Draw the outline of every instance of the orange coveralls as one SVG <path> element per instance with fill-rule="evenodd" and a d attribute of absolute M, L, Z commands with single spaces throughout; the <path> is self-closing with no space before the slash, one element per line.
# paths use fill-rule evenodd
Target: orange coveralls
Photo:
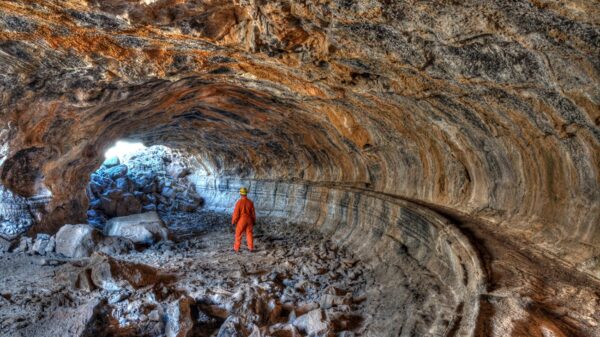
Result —
<path fill-rule="evenodd" d="M 248 248 L 251 252 L 254 248 L 253 243 L 253 227 L 256 219 L 254 206 L 252 201 L 245 196 L 243 196 L 236 203 L 232 218 L 232 225 L 236 225 L 235 232 L 234 250 L 239 252 L 243 233 L 246 232 L 246 239 Z"/>

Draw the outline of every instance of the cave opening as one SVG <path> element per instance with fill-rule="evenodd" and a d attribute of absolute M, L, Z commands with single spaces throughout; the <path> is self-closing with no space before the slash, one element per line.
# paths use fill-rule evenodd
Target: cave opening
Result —
<path fill-rule="evenodd" d="M 163 145 L 145 146 L 141 143 L 136 143 L 117 141 L 114 146 L 105 151 L 105 159 L 98 169 L 91 174 L 86 193 L 89 200 L 87 214 L 88 223 L 98 228 L 103 229 L 109 219 L 149 212 L 158 212 L 164 217 L 168 217 L 170 213 L 183 212 L 195 212 L 202 206 L 203 200 L 198 194 L 193 180 L 188 179 L 192 172 L 192 168 L 188 166 L 189 159 L 186 154 Z"/>

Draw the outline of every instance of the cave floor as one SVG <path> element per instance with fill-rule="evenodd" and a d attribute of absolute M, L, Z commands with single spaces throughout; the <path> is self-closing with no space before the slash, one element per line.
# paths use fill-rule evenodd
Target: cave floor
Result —
<path fill-rule="evenodd" d="M 361 262 L 317 233 L 274 219 L 260 219 L 255 228 L 255 252 L 248 252 L 243 241 L 241 253 L 235 254 L 232 249 L 233 236 L 227 215 L 211 212 L 163 215 L 163 220 L 168 224 L 173 240 L 156 244 L 149 248 L 111 256 L 94 253 L 90 259 L 64 259 L 54 256 L 43 257 L 19 253 L 0 255 L 0 336 L 231 336 L 237 331 L 242 336 L 305 336 L 310 334 L 347 336 L 360 335 L 369 323 L 369 317 L 365 312 L 365 291 L 368 281 L 368 270 Z M 80 276 L 87 274 L 98 284 L 104 282 L 105 286 L 96 288 Z"/>

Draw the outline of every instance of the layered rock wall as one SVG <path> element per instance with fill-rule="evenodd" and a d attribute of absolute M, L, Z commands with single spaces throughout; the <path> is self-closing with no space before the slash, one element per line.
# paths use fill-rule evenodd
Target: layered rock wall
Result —
<path fill-rule="evenodd" d="M 250 192 L 249 197 L 254 200 L 258 218 L 257 226 L 261 226 L 261 217 L 277 217 L 305 223 L 307 227 L 321 231 L 368 263 L 373 271 L 373 283 L 368 292 L 369 312 L 377 313 L 369 330 L 371 336 L 403 336 L 416 335 L 447 336 L 451 331 L 457 336 L 469 336 L 473 334 L 479 309 L 480 294 L 485 291 L 485 273 L 475 250 L 464 236 L 444 218 L 419 206 L 377 194 L 354 189 L 260 180 L 241 180 L 237 178 L 212 178 L 204 176 L 196 176 L 197 191 L 206 199 L 206 207 L 219 211 L 231 212 L 237 198 L 239 186 L 249 186 Z"/>

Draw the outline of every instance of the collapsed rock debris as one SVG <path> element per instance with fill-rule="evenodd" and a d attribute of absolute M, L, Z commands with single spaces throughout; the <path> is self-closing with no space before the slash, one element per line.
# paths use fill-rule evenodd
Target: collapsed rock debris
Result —
<path fill-rule="evenodd" d="M 116 157 L 108 158 L 92 175 L 86 191 L 90 201 L 87 213 L 89 223 L 99 228 L 103 228 L 108 219 L 134 214 L 157 211 L 164 213 L 182 211 L 194 212 L 202 205 L 203 201 L 189 182 L 186 177 L 190 174 L 190 170 L 179 153 L 164 146 L 152 146 L 136 152 L 122 162 Z"/>
<path fill-rule="evenodd" d="M 360 335 L 368 321 L 364 305 L 367 268 L 348 252 L 314 232 L 277 219 L 262 219 L 256 228 L 257 251 L 253 253 L 244 250 L 239 255 L 232 252 L 232 234 L 227 226 L 229 215 L 205 211 L 174 214 L 171 220 L 172 240 L 161 241 L 144 250 L 112 254 L 94 252 L 91 257 L 70 259 L 53 253 L 40 256 L 30 249 L 28 254 L 21 251 L 0 255 L 1 282 L 5 285 L 0 295 L 0 323 L 2 336 L 65 336 L 65 330 L 71 336 L 254 336 L 347 336 Z M 35 268 L 36 279 L 29 278 Z"/>

